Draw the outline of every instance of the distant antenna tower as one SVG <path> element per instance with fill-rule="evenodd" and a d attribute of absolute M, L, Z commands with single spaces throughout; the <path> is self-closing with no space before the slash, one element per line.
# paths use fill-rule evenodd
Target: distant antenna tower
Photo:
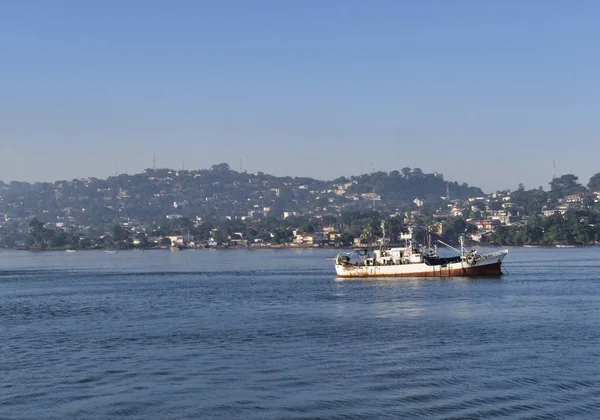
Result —
<path fill-rule="evenodd" d="M 185 171 L 185 164 L 183 159 L 182 162 L 182 171 Z"/>
<path fill-rule="evenodd" d="M 120 165 L 116 164 L 115 173 L 116 176 L 118 176 L 119 172 L 119 166 Z"/>
<path fill-rule="evenodd" d="M 243 171 L 242 159 L 240 157 L 240 171 L 238 172 L 242 173 Z"/>
<path fill-rule="evenodd" d="M 553 159 L 552 165 L 553 169 L 553 173 L 552 178 L 553 180 L 556 176 L 556 164 L 554 160 Z"/>
<path fill-rule="evenodd" d="M 449 184 L 450 183 L 446 182 L 446 199 L 449 200 L 450 195 L 449 188 Z"/>
<path fill-rule="evenodd" d="M 152 169 L 155 170 L 156 168 L 156 163 L 155 152 L 153 152 L 153 164 Z"/>

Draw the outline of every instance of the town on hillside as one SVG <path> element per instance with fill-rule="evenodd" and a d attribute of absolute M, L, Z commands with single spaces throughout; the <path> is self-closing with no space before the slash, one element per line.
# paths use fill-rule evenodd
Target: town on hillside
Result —
<path fill-rule="evenodd" d="M 526 189 L 522 184 L 514 191 L 506 190 L 485 195 L 480 188 L 445 180 L 440 173 L 425 173 L 418 168 L 406 168 L 389 172 L 382 171 L 325 181 L 304 177 L 278 177 L 263 173 L 238 172 L 222 163 L 202 170 L 146 169 L 140 174 L 121 174 L 104 179 L 90 178 L 50 183 L 0 182 L 0 247 L 34 250 L 135 249 L 162 249 L 256 247 L 344 247 L 373 245 L 382 239 L 382 221 L 386 222 L 386 236 L 393 244 L 409 239 L 423 243 L 427 234 L 454 245 L 462 235 L 474 243 L 493 245 L 597 244 L 600 230 L 600 174 L 594 175 L 584 187 L 576 175 L 568 174 L 549 180 L 549 188 Z"/>

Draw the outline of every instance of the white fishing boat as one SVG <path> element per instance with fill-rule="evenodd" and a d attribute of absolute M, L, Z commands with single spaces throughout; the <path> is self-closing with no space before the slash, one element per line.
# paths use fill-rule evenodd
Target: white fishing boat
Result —
<path fill-rule="evenodd" d="M 456 251 L 459 255 L 448 257 L 440 257 L 437 252 L 437 247 L 420 247 L 410 242 L 404 247 L 388 247 L 383 240 L 380 249 L 370 251 L 366 249 L 357 250 L 347 253 L 339 252 L 335 259 L 335 268 L 338 277 L 345 278 L 388 277 L 440 277 L 498 275 L 502 274 L 501 264 L 509 250 L 502 250 L 481 254 L 475 249 L 465 251 L 463 241 L 461 236 L 461 249 L 459 250 L 439 241 L 444 245 Z"/>

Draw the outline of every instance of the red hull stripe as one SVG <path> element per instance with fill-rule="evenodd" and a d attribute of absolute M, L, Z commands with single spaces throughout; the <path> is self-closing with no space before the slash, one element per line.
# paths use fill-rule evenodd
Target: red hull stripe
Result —
<path fill-rule="evenodd" d="M 371 274 L 363 272 L 358 275 L 346 274 L 338 274 L 338 277 L 347 278 L 389 277 L 457 277 L 470 276 L 493 275 L 498 275 L 502 274 L 501 267 L 501 262 L 494 263 L 480 266 L 473 266 L 455 269 L 441 268 L 441 266 L 432 266 L 432 270 L 427 272 L 411 273 L 383 274 Z"/>

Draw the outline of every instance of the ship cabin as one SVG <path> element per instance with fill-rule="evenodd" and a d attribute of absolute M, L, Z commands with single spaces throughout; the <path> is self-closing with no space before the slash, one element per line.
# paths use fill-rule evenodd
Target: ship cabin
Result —
<path fill-rule="evenodd" d="M 399 247 L 397 248 L 383 249 L 374 251 L 374 256 L 365 260 L 366 265 L 395 265 L 404 264 L 423 263 L 423 255 L 418 249 L 411 247 Z"/>

